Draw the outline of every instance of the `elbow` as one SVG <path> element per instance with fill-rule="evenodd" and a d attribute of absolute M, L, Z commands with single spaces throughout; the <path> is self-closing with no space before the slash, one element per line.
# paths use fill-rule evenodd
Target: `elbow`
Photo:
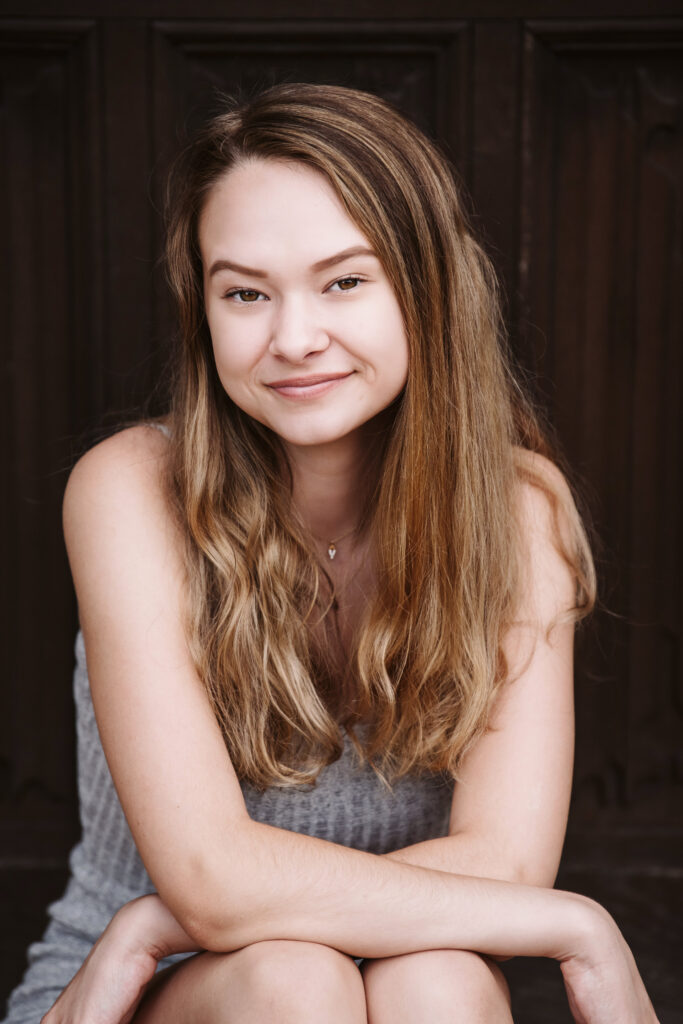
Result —
<path fill-rule="evenodd" d="M 195 907 L 191 911 L 179 914 L 178 920 L 182 927 L 191 939 L 197 950 L 217 952 L 228 952 L 237 947 L 233 945 L 228 936 L 229 931 L 223 922 L 223 927 L 219 928 L 217 923 L 204 914 L 198 913 Z"/>
<path fill-rule="evenodd" d="M 227 874 L 215 864 L 202 858 L 194 863 L 184 880 L 175 876 L 171 885 L 159 890 L 162 899 L 183 929 L 198 949 L 215 952 L 232 952 L 265 936 L 258 934 L 261 905 L 255 897 L 253 881 L 233 869 Z"/>
<path fill-rule="evenodd" d="M 185 929 L 200 949 L 211 952 L 222 953 L 232 952 L 266 937 L 258 934 L 253 914 L 242 913 L 235 909 L 221 913 L 215 908 L 205 908 L 201 912 L 196 908 L 184 915 L 185 919 L 182 923 Z"/>
<path fill-rule="evenodd" d="M 211 950 L 215 941 L 215 925 L 203 908 L 201 900 L 195 900 L 188 905 L 183 902 L 181 905 L 176 905 L 171 908 L 179 924 L 189 937 L 198 950 Z"/>
<path fill-rule="evenodd" d="M 178 923 L 190 939 L 197 950 L 216 952 L 231 952 L 255 941 L 247 935 L 247 929 L 242 922 L 248 920 L 248 916 L 227 910 L 224 904 L 214 900 L 213 905 L 200 897 L 189 901 L 170 901 L 168 904 Z"/>
<path fill-rule="evenodd" d="M 556 860 L 550 861 L 546 859 L 536 859 L 532 857 L 522 855 L 517 858 L 512 866 L 507 880 L 519 884 L 552 889 L 555 884 L 559 865 Z"/>

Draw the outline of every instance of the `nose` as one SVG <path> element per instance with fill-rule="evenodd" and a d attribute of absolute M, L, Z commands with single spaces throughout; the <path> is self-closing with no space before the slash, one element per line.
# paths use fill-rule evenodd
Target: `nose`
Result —
<path fill-rule="evenodd" d="M 323 351 L 328 347 L 330 340 L 328 335 L 315 312 L 314 305 L 301 296 L 291 296 L 282 300 L 279 304 L 272 322 L 269 350 L 272 354 L 291 363 L 302 363 L 309 355 Z"/>

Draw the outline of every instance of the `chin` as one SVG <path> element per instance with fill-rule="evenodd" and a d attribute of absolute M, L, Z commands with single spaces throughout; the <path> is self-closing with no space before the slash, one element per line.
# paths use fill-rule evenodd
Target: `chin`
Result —
<path fill-rule="evenodd" d="M 290 445 L 298 447 L 320 447 L 334 444 L 353 433 L 353 431 L 348 431 L 340 434 L 336 433 L 310 433 L 279 434 L 283 442 Z"/>
<path fill-rule="evenodd" d="M 300 447 L 310 447 L 330 445 L 350 436 L 359 428 L 358 424 L 347 425 L 334 427 L 325 427 L 313 425 L 307 426 L 303 423 L 297 428 L 289 430 L 285 429 L 281 430 L 274 426 L 270 426 L 285 443 Z"/>

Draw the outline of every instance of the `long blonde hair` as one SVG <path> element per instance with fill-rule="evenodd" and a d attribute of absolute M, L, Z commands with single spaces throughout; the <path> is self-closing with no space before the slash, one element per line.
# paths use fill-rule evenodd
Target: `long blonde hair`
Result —
<path fill-rule="evenodd" d="M 492 702 L 507 670 L 500 643 L 513 614 L 519 582 L 514 504 L 518 448 L 549 454 L 546 437 L 509 366 L 494 271 L 468 227 L 459 192 L 448 163 L 416 127 L 378 97 L 339 87 L 293 84 L 276 86 L 242 106 L 228 104 L 182 154 L 171 180 L 166 258 L 169 280 L 178 304 L 180 335 L 171 414 L 171 493 L 186 542 L 189 595 L 188 636 L 195 663 L 212 702 L 238 775 L 261 787 L 309 782 L 342 752 L 344 726 L 360 753 L 386 782 L 412 771 L 443 771 L 455 776 L 463 754 L 485 728 Z M 365 511 L 377 568 L 377 584 L 342 679 L 311 626 L 330 617 L 332 584 L 291 508 L 291 482 L 279 437 L 235 407 L 218 381 L 204 312 L 197 222 L 212 187 L 239 161 L 250 158 L 296 160 L 322 173 L 381 260 L 400 304 L 410 348 L 407 386 L 388 412 L 378 457 L 379 472 Z M 558 491 L 549 497 L 565 506 L 572 536 L 562 551 L 576 579 L 575 619 L 589 611 L 595 590 L 590 552 L 575 506 Z M 365 722 L 362 740 L 354 727 Z M 354 696 L 341 706 L 340 693 Z"/>

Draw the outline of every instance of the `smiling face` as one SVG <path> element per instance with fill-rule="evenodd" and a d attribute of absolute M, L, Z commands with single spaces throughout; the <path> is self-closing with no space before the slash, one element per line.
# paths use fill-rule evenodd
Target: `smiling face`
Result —
<path fill-rule="evenodd" d="M 199 220 L 199 239 L 204 272 L 205 307 L 218 374 L 228 396 L 245 412 L 277 433 L 288 446 L 327 445 L 355 434 L 399 395 L 407 378 L 408 346 L 400 308 L 388 279 L 367 238 L 351 220 L 324 176 L 306 165 L 275 160 L 250 160 L 235 167 L 212 188 Z"/>

